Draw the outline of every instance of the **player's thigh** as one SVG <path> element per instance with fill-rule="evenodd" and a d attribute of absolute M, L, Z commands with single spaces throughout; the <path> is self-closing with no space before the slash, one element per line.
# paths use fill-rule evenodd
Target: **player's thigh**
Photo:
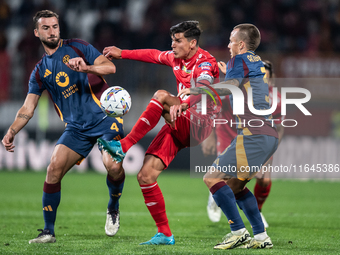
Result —
<path fill-rule="evenodd" d="M 152 155 L 160 159 L 163 164 L 163 170 L 164 168 L 165 170 L 175 157 L 179 151 L 185 147 L 177 138 L 178 137 L 173 133 L 178 131 L 171 129 L 169 125 L 165 124 L 162 128 L 152 142 L 146 152 L 146 155 Z"/>
<path fill-rule="evenodd" d="M 47 174 L 46 181 L 49 183 L 54 183 L 59 182 L 62 178 L 67 172 L 69 170 L 79 161 L 83 159 L 83 157 L 79 154 L 66 146 L 62 144 L 57 144 L 59 145 L 56 145 L 54 150 L 52 154 L 51 160 L 47 170 Z"/>
<path fill-rule="evenodd" d="M 155 182 L 160 174 L 165 168 L 163 161 L 159 158 L 153 155 L 148 154 L 150 155 L 146 155 L 141 169 L 137 175 L 137 179 L 139 183 L 143 185 L 147 184 L 151 184 Z"/>

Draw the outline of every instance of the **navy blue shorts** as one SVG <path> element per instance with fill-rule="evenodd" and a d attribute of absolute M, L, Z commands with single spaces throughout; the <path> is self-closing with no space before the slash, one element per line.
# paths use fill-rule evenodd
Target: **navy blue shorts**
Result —
<path fill-rule="evenodd" d="M 68 125 L 59 139 L 55 145 L 62 144 L 66 146 L 79 154 L 85 158 L 86 158 L 96 143 L 98 138 L 102 138 L 106 140 L 113 140 L 111 139 L 119 140 L 124 137 L 123 124 L 122 118 L 118 118 L 106 117 L 102 122 L 93 128 L 88 130 L 81 130 Z"/>
<path fill-rule="evenodd" d="M 265 135 L 244 135 L 241 133 L 235 137 L 231 143 L 216 159 L 212 165 L 216 170 L 214 171 L 225 173 L 226 177 L 233 177 L 237 178 L 241 180 L 249 180 L 255 176 L 257 172 L 261 170 L 262 167 L 273 154 L 276 150 L 278 145 L 278 140 L 276 137 Z"/>

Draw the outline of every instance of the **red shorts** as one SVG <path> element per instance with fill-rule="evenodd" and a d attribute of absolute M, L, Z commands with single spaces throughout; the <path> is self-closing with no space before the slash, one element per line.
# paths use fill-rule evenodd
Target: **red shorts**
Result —
<path fill-rule="evenodd" d="M 161 159 L 167 169 L 168 166 L 175 157 L 180 150 L 184 148 L 189 147 L 195 146 L 199 144 L 208 137 L 212 130 L 211 119 L 188 109 L 175 121 L 175 128 L 169 124 L 165 124 L 154 139 L 147 150 L 145 154 L 150 154 L 155 156 Z"/>

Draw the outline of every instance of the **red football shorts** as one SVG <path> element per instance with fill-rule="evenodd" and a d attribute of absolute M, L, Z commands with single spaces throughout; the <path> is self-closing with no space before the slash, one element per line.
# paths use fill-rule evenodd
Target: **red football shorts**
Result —
<path fill-rule="evenodd" d="M 193 111 L 191 112 L 189 108 L 179 117 L 177 119 L 174 127 L 169 124 L 165 124 L 154 139 L 147 150 L 145 154 L 150 154 L 155 156 L 161 159 L 167 169 L 168 166 L 175 157 L 180 150 L 184 148 L 189 147 L 195 146 L 199 144 L 208 137 L 212 129 L 211 120 L 209 117 L 203 116 Z"/>

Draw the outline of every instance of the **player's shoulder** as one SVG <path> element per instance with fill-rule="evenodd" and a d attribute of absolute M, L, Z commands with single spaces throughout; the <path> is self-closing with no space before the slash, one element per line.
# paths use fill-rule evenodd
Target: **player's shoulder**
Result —
<path fill-rule="evenodd" d="M 257 66 L 263 66 L 263 64 L 260 56 L 256 55 L 255 52 L 251 51 L 247 51 L 246 53 L 236 55 L 228 61 L 227 68 L 229 69 L 239 65 L 242 65 L 244 68 L 244 65 L 248 66 L 252 65 L 252 66 L 256 65 Z"/>
<path fill-rule="evenodd" d="M 42 57 L 36 64 L 32 72 L 33 73 L 34 73 L 38 71 L 43 68 L 44 62 L 45 62 L 44 59 L 45 59 L 47 55 L 45 52 Z"/>
<path fill-rule="evenodd" d="M 61 43 L 62 43 L 62 45 L 68 46 L 72 46 L 81 45 L 86 46 L 90 45 L 89 43 L 81 39 L 75 38 L 71 39 L 63 39 Z"/>
<path fill-rule="evenodd" d="M 201 63 L 202 62 L 204 62 L 217 63 L 217 62 L 214 56 L 209 53 L 208 51 L 204 50 L 201 48 L 199 48 L 197 54 L 198 52 L 197 61 Z"/>

